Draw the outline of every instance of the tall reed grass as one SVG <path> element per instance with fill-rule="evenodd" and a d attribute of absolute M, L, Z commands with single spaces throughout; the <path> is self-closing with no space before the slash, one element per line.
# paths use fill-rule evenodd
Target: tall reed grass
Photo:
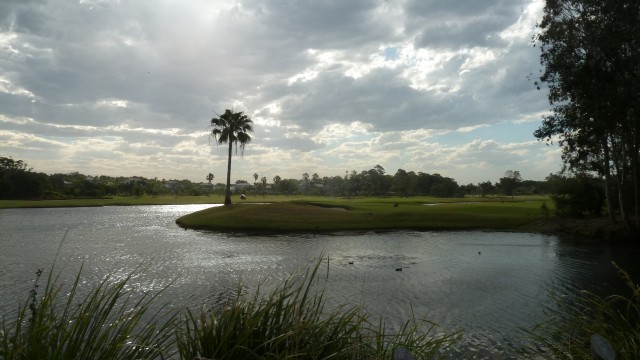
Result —
<path fill-rule="evenodd" d="M 59 275 L 53 277 L 53 267 L 47 276 L 46 282 L 41 295 L 39 281 L 43 272 L 39 269 L 36 275 L 36 280 L 27 300 L 19 309 L 17 319 L 8 324 L 3 321 L 0 339 L 0 359 L 12 360 L 29 359 L 161 359 L 170 352 L 175 341 L 173 331 L 175 316 L 166 318 L 162 306 L 152 311 L 151 305 L 156 302 L 160 292 L 154 295 L 144 294 L 134 297 L 133 290 L 126 287 L 133 273 L 120 280 L 116 280 L 109 274 L 82 297 L 80 288 L 81 268 L 69 289 L 60 283 Z"/>
<path fill-rule="evenodd" d="M 178 346 L 181 359 L 392 359 L 395 350 L 401 346 L 412 352 L 418 359 L 437 358 L 444 355 L 459 338 L 461 334 L 434 335 L 435 324 L 424 321 L 410 320 L 396 332 L 389 333 L 383 321 L 372 323 L 366 313 L 357 306 L 343 307 L 333 311 L 326 311 L 322 286 L 316 286 L 319 280 L 318 273 L 320 261 L 301 277 L 291 277 L 273 292 L 263 298 L 259 291 L 251 297 L 246 297 L 240 290 L 237 296 L 222 307 L 210 311 L 202 310 L 196 314 L 188 310 L 178 331 Z"/>
<path fill-rule="evenodd" d="M 525 356 L 537 359 L 543 358 L 564 359 L 593 359 L 590 344 L 591 335 L 597 334 L 606 339 L 616 352 L 616 359 L 640 359 L 640 289 L 625 271 L 613 263 L 630 292 L 630 295 L 613 295 L 604 298 L 590 292 L 582 291 L 579 297 L 575 298 L 553 295 L 557 307 L 551 310 L 551 319 L 538 325 L 533 329 L 525 331 L 530 341 L 528 345 L 522 349 Z"/>
<path fill-rule="evenodd" d="M 161 291 L 154 295 L 134 293 L 128 284 L 134 272 L 119 281 L 109 275 L 87 291 L 81 288 L 81 269 L 71 285 L 64 285 L 58 276 L 53 276 L 54 268 L 50 269 L 44 288 L 40 292 L 39 283 L 43 271 L 38 271 L 35 283 L 25 303 L 20 307 L 15 321 L 3 322 L 0 337 L 0 359 L 234 359 L 392 359 L 395 350 L 401 347 L 412 352 L 417 359 L 442 358 L 462 334 L 435 334 L 436 325 L 427 321 L 409 320 L 398 331 L 390 331 L 383 321 L 373 322 L 362 308 L 355 306 L 345 306 L 335 309 L 326 309 L 323 288 L 319 273 L 321 259 L 299 276 L 292 276 L 271 292 L 263 295 L 259 289 L 251 295 L 242 291 L 240 286 L 236 296 L 222 305 L 209 309 L 174 311 L 165 311 L 165 307 L 159 304 Z"/>

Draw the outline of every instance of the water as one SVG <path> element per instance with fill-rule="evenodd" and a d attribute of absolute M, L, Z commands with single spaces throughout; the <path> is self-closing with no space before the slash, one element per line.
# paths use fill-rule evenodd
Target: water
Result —
<path fill-rule="evenodd" d="M 175 218 L 212 205 L 159 206 L 45 209 L 0 209 L 0 315 L 10 318 L 18 305 L 24 302 L 33 284 L 36 268 L 50 269 L 54 259 L 66 282 L 72 281 L 80 266 L 84 264 L 82 283 L 95 284 L 108 273 L 119 279 L 143 264 L 131 282 L 131 286 L 140 291 L 158 291 L 173 281 L 161 298 L 176 308 L 218 303 L 235 291 L 240 281 L 252 289 L 262 280 L 274 286 L 296 271 L 307 267 L 323 255 L 328 258 L 329 268 L 326 293 L 329 305 L 350 304 L 362 305 L 375 318 L 382 317 L 393 327 L 413 317 L 437 321 L 443 332 L 464 329 L 466 346 L 488 349 L 492 352 L 501 351 L 518 337 L 517 329 L 530 327 L 546 318 L 545 309 L 552 305 L 547 292 L 572 293 L 584 289 L 606 292 L 614 291 L 621 285 L 610 262 L 614 259 L 634 274 L 637 270 L 638 249 L 596 246 L 578 247 L 548 235 L 502 232 L 416 232 L 412 231 L 352 233 L 325 235 L 251 236 L 199 231 L 186 231 L 175 226 Z"/>

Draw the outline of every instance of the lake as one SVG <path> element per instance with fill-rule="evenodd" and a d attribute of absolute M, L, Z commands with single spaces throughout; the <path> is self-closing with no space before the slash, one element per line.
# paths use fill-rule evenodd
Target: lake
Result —
<path fill-rule="evenodd" d="M 500 353 L 519 338 L 518 328 L 528 328 L 546 319 L 545 309 L 553 305 L 547 293 L 575 294 L 580 288 L 609 294 L 623 287 L 611 263 L 612 259 L 633 274 L 638 274 L 638 248 L 596 245 L 576 246 L 555 236 L 525 233 L 472 231 L 440 232 L 406 231 L 264 236 L 184 230 L 175 225 L 175 218 L 213 205 L 158 206 L 32 209 L 0 209 L 0 314 L 9 319 L 15 315 L 17 306 L 25 301 L 38 268 L 49 270 L 54 260 L 65 281 L 72 281 L 80 266 L 84 264 L 82 283 L 95 284 L 109 272 L 119 279 L 143 264 L 130 283 L 140 291 L 157 291 L 174 281 L 161 298 L 176 308 L 218 304 L 235 291 L 240 281 L 251 290 L 262 280 L 273 287 L 295 272 L 306 268 L 321 256 L 328 257 L 329 268 L 326 289 L 329 305 L 354 304 L 363 306 L 375 319 L 382 317 L 393 327 L 413 317 L 432 320 L 439 324 L 441 331 L 465 330 L 464 347 Z M 324 266 L 321 271 L 323 281 L 327 270 Z"/>

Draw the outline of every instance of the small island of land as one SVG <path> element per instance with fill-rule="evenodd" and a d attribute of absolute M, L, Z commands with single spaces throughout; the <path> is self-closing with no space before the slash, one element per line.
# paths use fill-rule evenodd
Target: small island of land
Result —
<path fill-rule="evenodd" d="M 183 228 L 254 233 L 319 232 L 410 229 L 425 230 L 491 229 L 496 230 L 520 230 L 543 217 L 541 207 L 547 197 L 526 197 L 515 199 L 501 199 L 469 201 L 468 199 L 442 199 L 422 197 L 402 198 L 395 197 L 385 198 L 322 198 L 318 197 L 286 201 L 255 203 L 242 202 L 227 206 L 214 207 L 181 217 L 175 222 Z"/>
<path fill-rule="evenodd" d="M 301 197 L 259 197 L 255 202 L 246 201 L 236 202 L 229 206 L 217 206 L 180 217 L 175 223 L 186 229 L 249 233 L 307 233 L 353 231 L 383 231 L 407 229 L 427 231 L 432 230 L 492 230 L 552 233 L 569 235 L 580 241 L 612 241 L 624 237 L 624 230 L 619 226 L 613 226 L 604 219 L 573 219 L 548 216 L 553 210 L 553 204 L 547 196 L 525 196 L 489 198 L 469 198 L 397 197 L 379 198 L 373 197 L 353 198 Z"/>

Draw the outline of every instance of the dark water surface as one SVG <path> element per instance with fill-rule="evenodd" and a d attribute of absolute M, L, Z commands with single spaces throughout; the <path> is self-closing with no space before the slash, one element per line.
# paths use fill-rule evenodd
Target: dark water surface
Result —
<path fill-rule="evenodd" d="M 636 275 L 638 251 L 627 248 L 598 246 L 574 246 L 553 236 L 523 233 L 495 232 L 427 232 L 399 231 L 395 232 L 321 235 L 252 236 L 182 230 L 173 223 L 179 216 L 211 206 L 209 205 L 119 207 L 43 209 L 0 209 L 0 315 L 10 319 L 27 296 L 38 268 L 49 269 L 57 254 L 57 267 L 66 281 L 72 281 L 80 266 L 84 262 L 83 283 L 95 283 L 111 272 L 117 277 L 124 276 L 141 264 L 147 265 L 132 279 L 131 286 L 144 291 L 161 289 L 170 281 L 175 281 L 160 298 L 177 308 L 215 303 L 234 291 L 240 280 L 250 288 L 266 278 L 274 285 L 298 270 L 305 268 L 322 254 L 329 257 L 329 273 L 326 294 L 330 305 L 360 304 L 376 318 L 381 316 L 391 325 L 397 325 L 413 317 L 432 320 L 440 324 L 442 331 L 465 329 L 465 342 L 470 349 L 484 349 L 496 355 L 519 337 L 518 327 L 528 328 L 546 319 L 545 310 L 551 303 L 547 291 L 570 294 L 585 289 L 607 293 L 617 291 L 622 285 L 611 263 L 612 259 Z"/>

